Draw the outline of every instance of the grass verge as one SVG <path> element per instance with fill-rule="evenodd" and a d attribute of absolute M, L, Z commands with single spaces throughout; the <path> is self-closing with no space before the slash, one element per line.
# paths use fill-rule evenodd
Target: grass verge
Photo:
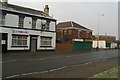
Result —
<path fill-rule="evenodd" d="M 120 76 L 118 74 L 119 71 L 117 70 L 120 70 L 120 67 L 115 67 L 117 68 L 113 68 L 109 70 L 105 71 L 101 73 L 99 73 L 88 78 L 119 78 Z"/>

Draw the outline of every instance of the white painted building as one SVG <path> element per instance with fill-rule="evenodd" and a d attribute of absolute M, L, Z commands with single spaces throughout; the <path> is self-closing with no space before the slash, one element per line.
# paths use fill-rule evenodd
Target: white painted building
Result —
<path fill-rule="evenodd" d="M 101 49 L 107 48 L 106 45 L 106 41 L 105 40 L 101 40 L 97 41 L 98 40 L 93 40 L 92 48 L 93 46 L 93 48 L 97 48 L 99 43 L 99 48 L 103 48 Z"/>
<path fill-rule="evenodd" d="M 118 44 L 113 42 L 112 44 L 111 42 L 111 48 L 117 48 L 118 46 Z"/>
<path fill-rule="evenodd" d="M 118 47 L 118 44 L 114 42 L 110 42 L 103 40 L 98 40 L 100 41 L 94 40 L 93 41 L 92 46 L 93 48 L 97 48 L 99 44 L 99 48 L 103 49 L 108 48 L 109 48 L 113 49 Z"/>
<path fill-rule="evenodd" d="M 33 51 L 42 50 L 53 50 L 55 49 L 56 37 L 56 20 L 48 15 L 47 11 L 48 13 L 49 11 L 48 5 L 45 6 L 46 12 L 40 11 L 32 9 L 19 6 L 15 5 L 9 4 L 6 2 L 0 2 L 0 14 L 1 12 L 0 19 L 0 35 L 2 35 L 2 39 L 0 43 L 1 43 L 3 53 L 4 52 L 14 50 L 29 50 L 33 52 Z"/>

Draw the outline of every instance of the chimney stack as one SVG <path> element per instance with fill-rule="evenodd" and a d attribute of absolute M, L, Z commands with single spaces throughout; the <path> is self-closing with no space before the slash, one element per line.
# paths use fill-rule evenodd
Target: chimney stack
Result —
<path fill-rule="evenodd" d="M 49 15 L 49 9 L 48 5 L 45 5 L 44 12 L 45 14 Z"/>
<path fill-rule="evenodd" d="M 1 0 L 1 1 L 3 5 L 3 6 L 7 6 L 8 2 L 8 0 Z"/>

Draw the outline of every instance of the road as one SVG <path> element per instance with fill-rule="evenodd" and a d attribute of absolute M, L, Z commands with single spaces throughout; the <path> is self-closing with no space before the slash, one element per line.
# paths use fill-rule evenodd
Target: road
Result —
<path fill-rule="evenodd" d="M 2 59 L 3 62 L 1 63 L 2 65 L 2 71 L 3 69 L 2 74 L 3 78 L 15 75 L 22 74 L 30 73 L 34 72 L 38 72 L 50 70 L 66 66 L 69 66 L 74 65 L 87 63 L 89 62 L 101 60 L 115 57 L 118 57 L 118 50 L 101 50 L 99 51 L 89 51 L 81 52 L 61 53 L 51 53 L 31 55 L 23 56 L 25 55 L 19 56 L 3 56 Z"/>

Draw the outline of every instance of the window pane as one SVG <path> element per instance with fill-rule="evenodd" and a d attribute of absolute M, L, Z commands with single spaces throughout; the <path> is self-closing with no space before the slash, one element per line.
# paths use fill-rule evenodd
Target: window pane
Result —
<path fill-rule="evenodd" d="M 16 45 L 17 44 L 17 40 L 13 39 L 12 41 L 12 45 Z"/>
<path fill-rule="evenodd" d="M 27 45 L 27 40 L 23 40 L 23 45 Z"/>

